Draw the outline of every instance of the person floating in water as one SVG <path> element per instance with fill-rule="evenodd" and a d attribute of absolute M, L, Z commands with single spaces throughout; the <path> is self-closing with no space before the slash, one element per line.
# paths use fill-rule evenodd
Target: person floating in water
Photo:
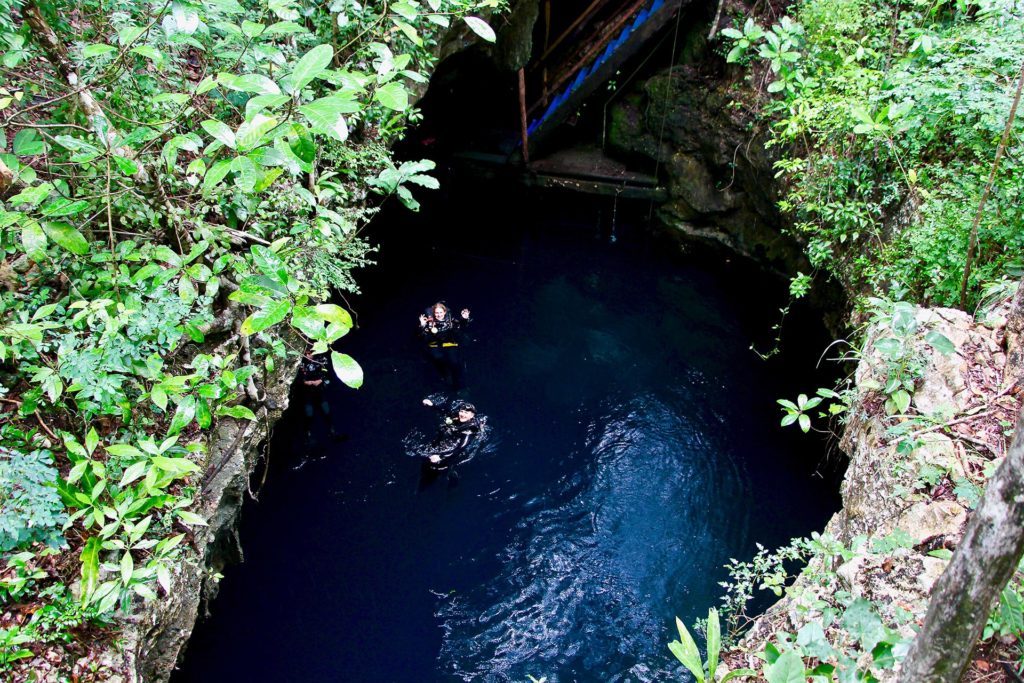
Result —
<path fill-rule="evenodd" d="M 426 310 L 419 318 L 420 334 L 426 341 L 431 360 L 446 383 L 457 390 L 463 387 L 463 366 L 459 351 L 460 340 L 459 334 L 471 321 L 469 309 L 462 309 L 458 318 L 452 315 L 445 303 L 438 302 Z"/>
<path fill-rule="evenodd" d="M 485 417 L 477 415 L 476 408 L 468 402 L 459 400 L 449 403 L 445 402 L 437 403 L 427 397 L 422 403 L 437 410 L 442 416 L 442 421 L 435 436 L 421 451 L 420 455 L 425 458 L 425 464 L 432 470 L 443 470 L 459 462 L 468 449 L 478 439 Z"/>
<path fill-rule="evenodd" d="M 329 435 L 333 438 L 337 436 L 333 422 L 330 416 L 330 406 L 326 396 L 326 388 L 330 381 L 330 375 L 326 355 L 316 356 L 309 349 L 301 360 L 299 376 L 302 383 L 302 394 L 304 401 L 304 408 L 306 432 L 308 441 L 315 441 L 312 430 L 314 425 L 316 413 L 320 412 L 328 426 Z"/>

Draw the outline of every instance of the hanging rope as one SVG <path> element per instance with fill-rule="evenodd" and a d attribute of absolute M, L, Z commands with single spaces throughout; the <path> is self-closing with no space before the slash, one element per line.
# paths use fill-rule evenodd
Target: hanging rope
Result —
<path fill-rule="evenodd" d="M 654 176 L 657 183 L 660 166 L 660 153 L 664 138 L 665 125 L 667 118 L 668 110 L 678 39 L 679 28 L 681 21 L 683 0 L 679 0 L 679 6 L 676 11 L 676 22 L 674 30 L 672 47 L 669 67 L 668 72 L 668 87 L 666 87 L 665 100 L 663 104 L 663 110 L 658 140 L 656 156 L 656 163 Z M 653 215 L 654 198 L 650 200 L 647 222 L 649 224 Z"/>

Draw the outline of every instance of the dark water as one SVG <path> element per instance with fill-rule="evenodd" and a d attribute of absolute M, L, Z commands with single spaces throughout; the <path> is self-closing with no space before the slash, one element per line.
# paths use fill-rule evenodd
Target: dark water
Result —
<path fill-rule="evenodd" d="M 273 434 L 269 479 L 258 500 L 245 509 L 241 537 L 247 561 L 227 570 L 210 619 L 198 627 L 175 683 L 313 681 L 525 681 L 529 673 L 552 682 L 687 680 L 666 649 L 677 614 L 689 624 L 718 601 L 727 559 L 751 557 L 757 541 L 771 546 L 820 528 L 838 504 L 832 472 L 820 477 L 822 443 L 780 428 L 777 398 L 812 389 L 823 381 L 812 375 L 824 334 L 807 321 L 792 323 L 783 356 L 763 363 L 747 347 L 768 341 L 784 300 L 784 286 L 737 262 L 706 255 L 679 256 L 675 247 L 640 234 L 647 206 L 618 205 L 614 240 L 609 234 L 610 202 L 524 195 L 501 199 L 485 186 L 415 214 L 388 212 L 377 227 L 385 246 L 378 258 L 386 264 L 362 279 L 369 295 L 353 301 L 361 326 L 337 345 L 363 363 L 367 384 L 358 392 L 331 385 L 332 417 L 344 440 L 332 441 L 319 424 L 314 445 L 305 441 L 300 399 Z M 489 419 L 490 436 L 479 454 L 450 477 L 422 482 L 418 463 L 404 453 L 403 440 L 413 429 L 431 433 L 434 417 L 419 400 L 442 387 L 412 334 L 419 312 L 438 297 L 474 312 L 465 357 L 469 397 Z"/>

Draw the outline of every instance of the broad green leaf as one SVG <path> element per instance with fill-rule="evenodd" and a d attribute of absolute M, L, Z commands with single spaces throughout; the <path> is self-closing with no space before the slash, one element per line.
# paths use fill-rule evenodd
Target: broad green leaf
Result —
<path fill-rule="evenodd" d="M 145 454 L 137 448 L 129 444 L 125 444 L 112 444 L 105 447 L 105 450 L 112 455 L 117 457 L 132 458 L 140 458 L 145 457 Z"/>
<path fill-rule="evenodd" d="M 83 255 L 89 252 L 89 245 L 84 236 L 77 230 L 67 223 L 61 222 L 44 222 L 42 226 L 47 236 L 56 243 L 68 251 L 78 255 Z"/>
<path fill-rule="evenodd" d="M 280 95 L 281 91 L 278 85 L 268 77 L 261 74 L 244 74 L 233 79 L 228 87 L 233 89 L 258 95 Z"/>
<path fill-rule="evenodd" d="M 243 33 L 249 38 L 255 38 L 260 36 L 267 30 L 267 26 L 263 24 L 254 22 L 247 20 L 243 20 L 241 27 Z"/>
<path fill-rule="evenodd" d="M 212 423 L 212 416 L 209 405 L 205 399 L 198 399 L 196 407 L 196 421 L 199 426 L 204 429 L 208 429 Z"/>
<path fill-rule="evenodd" d="M 676 624 L 679 635 L 679 640 L 670 642 L 668 646 L 673 655 L 687 668 L 696 679 L 698 683 L 704 683 L 705 679 L 702 660 L 697 645 L 682 621 L 677 616 Z"/>
<path fill-rule="evenodd" d="M 126 468 L 119 483 L 119 488 L 123 488 L 145 475 L 149 463 L 145 460 L 140 460 Z"/>
<path fill-rule="evenodd" d="M 463 18 L 465 22 L 473 32 L 488 42 L 495 42 L 496 36 L 492 28 L 482 19 L 478 17 L 470 16 Z"/>
<path fill-rule="evenodd" d="M 123 584 L 128 585 L 131 579 L 134 568 L 134 563 L 130 551 L 126 550 L 123 554 L 119 566 L 121 579 Z"/>
<path fill-rule="evenodd" d="M 232 169 L 232 160 L 222 160 L 217 162 L 210 167 L 204 177 L 203 186 L 204 193 L 208 192 L 225 178 Z"/>
<path fill-rule="evenodd" d="M 780 655 L 777 660 L 766 668 L 765 673 L 768 683 L 805 683 L 805 669 L 804 664 L 800 656 L 795 652 L 791 650 Z"/>
<path fill-rule="evenodd" d="M 263 138 L 278 125 L 278 120 L 272 117 L 268 117 L 257 112 L 252 119 L 244 121 L 239 127 L 235 135 L 235 138 L 239 151 L 247 151 L 266 141 Z"/>
<path fill-rule="evenodd" d="M 134 273 L 131 278 L 132 282 L 136 284 L 150 278 L 159 273 L 163 270 L 159 264 L 151 263 L 144 266 Z"/>
<path fill-rule="evenodd" d="M 863 598 L 857 598 L 845 611 L 841 621 L 842 625 L 852 637 L 858 640 L 865 651 L 870 651 L 888 635 L 887 631 L 871 602 Z"/>
<path fill-rule="evenodd" d="M 107 44 L 99 43 L 87 45 L 83 49 L 83 56 L 88 59 L 93 58 L 116 51 L 115 47 Z"/>
<path fill-rule="evenodd" d="M 26 187 L 20 192 L 10 197 L 7 201 L 11 207 L 21 204 L 37 205 L 48 197 L 53 188 L 52 184 L 47 182 L 37 186 Z"/>
<path fill-rule="evenodd" d="M 909 409 L 911 402 L 911 397 L 909 393 L 903 389 L 894 393 L 891 397 L 896 407 L 898 413 L 904 413 Z"/>
<path fill-rule="evenodd" d="M 130 177 L 138 173 L 139 167 L 137 163 L 130 159 L 114 154 L 113 159 L 118 168 L 121 172 L 123 174 Z"/>
<path fill-rule="evenodd" d="M 318 316 L 324 321 L 335 323 L 344 328 L 351 329 L 353 322 L 351 316 L 347 310 L 335 304 L 320 304 L 315 307 Z"/>
<path fill-rule="evenodd" d="M 266 109 L 272 109 L 288 102 L 290 98 L 286 95 L 272 94 L 263 94 L 250 98 L 246 103 L 246 117 L 251 118 L 256 114 Z"/>
<path fill-rule="evenodd" d="M 219 406 L 216 411 L 216 416 L 226 416 L 241 419 L 255 420 L 256 416 L 248 407 L 240 405 L 233 406 Z"/>
<path fill-rule="evenodd" d="M 37 130 L 30 128 L 25 128 L 18 132 L 14 137 L 12 145 L 12 150 L 14 154 L 21 157 L 38 155 L 45 151 L 45 144 L 39 135 Z"/>
<path fill-rule="evenodd" d="M 902 347 L 898 339 L 892 338 L 882 338 L 875 341 L 874 346 L 883 354 L 890 357 L 896 357 L 900 352 Z"/>
<path fill-rule="evenodd" d="M 184 510 L 177 510 L 175 513 L 183 523 L 189 526 L 208 526 L 207 521 L 197 514 Z"/>
<path fill-rule="evenodd" d="M 330 96 L 315 100 L 299 107 L 299 111 L 305 116 L 314 131 L 328 135 L 339 141 L 346 141 L 348 134 L 348 130 L 343 114 L 359 111 L 359 106 L 356 101 L 339 96 Z"/>
<path fill-rule="evenodd" d="M 282 258 L 265 246 L 261 245 L 253 245 L 250 250 L 254 264 L 259 272 L 281 284 L 285 284 L 288 280 L 289 275 L 287 266 Z M 273 289 L 283 291 L 280 287 L 272 286 Z"/>
<path fill-rule="evenodd" d="M 161 93 L 153 97 L 153 102 L 158 103 L 163 103 L 168 102 L 177 105 L 182 105 L 186 103 L 190 100 L 190 95 L 183 93 L 174 93 L 169 92 L 165 93 Z"/>
<path fill-rule="evenodd" d="M 189 424 L 192 422 L 195 414 L 195 398 L 192 396 L 183 396 L 178 404 L 170 426 L 168 429 L 168 435 L 173 435 L 177 434 Z"/>
<path fill-rule="evenodd" d="M 420 174 L 409 176 L 406 180 L 411 183 L 425 187 L 429 189 L 440 189 L 440 182 L 435 178 L 431 176 Z"/>
<path fill-rule="evenodd" d="M 707 654 L 707 667 L 709 676 L 713 679 L 718 666 L 718 659 L 721 646 L 721 634 L 719 617 L 716 609 L 710 608 L 708 615 L 706 638 Z"/>
<path fill-rule="evenodd" d="M 168 402 L 168 397 L 164 389 L 159 386 L 153 386 L 150 397 L 154 404 L 162 410 L 166 410 Z"/>
<path fill-rule="evenodd" d="M 719 683 L 726 683 L 734 678 L 747 677 L 753 678 L 757 676 L 757 672 L 753 670 L 744 668 L 745 669 L 739 669 L 729 672 L 724 675 Z"/>
<path fill-rule="evenodd" d="M 291 307 L 291 302 L 288 300 L 281 301 L 272 303 L 268 306 L 260 309 L 245 319 L 241 325 L 240 332 L 243 336 L 248 336 L 268 328 L 284 320 L 288 313 Z"/>
<path fill-rule="evenodd" d="M 258 181 L 253 185 L 253 192 L 258 194 L 270 187 L 273 183 L 283 172 L 283 168 L 272 168 L 262 174 Z"/>
<path fill-rule="evenodd" d="M 34 221 L 29 221 L 22 224 L 21 237 L 21 241 L 26 254 L 31 258 L 38 262 L 44 260 L 46 256 L 47 237 L 38 222 Z"/>
<path fill-rule="evenodd" d="M 797 643 L 806 655 L 816 658 L 820 661 L 826 661 L 834 654 L 834 650 L 827 640 L 821 624 L 815 620 L 804 625 L 797 634 Z"/>
<path fill-rule="evenodd" d="M 252 160 L 245 156 L 240 156 L 231 161 L 231 169 L 235 174 L 235 185 L 245 192 L 253 192 L 256 185 L 262 178 L 263 174 L 255 165 Z"/>
<path fill-rule="evenodd" d="M 57 309 L 58 304 L 47 304 L 36 309 L 31 318 L 32 322 L 44 318 Z"/>
<path fill-rule="evenodd" d="M 183 457 L 154 456 L 150 460 L 155 466 L 171 474 L 182 475 L 198 472 L 200 469 L 198 465 L 187 458 Z"/>
<path fill-rule="evenodd" d="M 333 351 L 331 353 L 332 367 L 337 377 L 348 386 L 356 390 L 361 387 L 364 379 L 363 370 L 355 360 L 349 355 Z"/>
<path fill-rule="evenodd" d="M 75 201 L 63 199 L 62 196 L 44 205 L 39 212 L 48 218 L 55 218 L 65 216 L 71 216 L 84 211 L 89 208 L 89 203 L 84 200 L 79 200 Z"/>
<path fill-rule="evenodd" d="M 331 63 L 334 53 L 332 46 L 323 43 L 311 49 L 301 58 L 290 75 L 287 85 L 287 91 L 292 94 L 297 93 L 314 79 L 321 75 Z"/>
<path fill-rule="evenodd" d="M 234 132 L 225 124 L 219 121 L 209 119 L 201 122 L 202 128 L 213 137 L 228 147 L 234 149 L 236 144 Z"/>
<path fill-rule="evenodd" d="M 406 22 L 398 21 L 394 21 L 396 27 L 400 29 L 412 43 L 418 46 L 423 46 L 423 39 L 418 34 L 415 28 Z"/>
<path fill-rule="evenodd" d="M 315 309 L 307 307 L 297 306 L 293 309 L 291 323 L 291 325 L 307 336 L 314 339 L 318 339 L 324 335 L 325 327 L 323 319 L 317 314 Z"/>
<path fill-rule="evenodd" d="M 140 55 L 155 62 L 159 62 L 163 60 L 163 54 L 157 49 L 149 45 L 139 45 L 131 49 L 130 52 Z"/>
<path fill-rule="evenodd" d="M 83 605 L 89 603 L 98 585 L 99 575 L 99 554 L 101 542 L 99 537 L 93 536 L 87 540 L 80 556 L 82 565 L 81 572 L 81 592 Z"/>
<path fill-rule="evenodd" d="M 945 355 L 953 354 L 956 350 L 955 346 L 945 335 L 933 330 L 927 333 L 925 337 L 926 342 L 932 346 L 936 350 Z"/>
<path fill-rule="evenodd" d="M 404 0 L 398 2 L 391 5 L 390 9 L 408 21 L 414 21 L 418 15 L 418 11 L 416 6 Z"/>
<path fill-rule="evenodd" d="M 384 106 L 392 110 L 401 112 L 408 108 L 408 92 L 403 85 L 397 82 L 390 82 L 378 88 L 374 94 L 374 99 L 379 102 Z"/>

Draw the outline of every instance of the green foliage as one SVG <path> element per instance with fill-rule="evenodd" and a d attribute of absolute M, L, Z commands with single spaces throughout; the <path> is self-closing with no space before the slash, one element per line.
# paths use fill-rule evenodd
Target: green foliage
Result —
<path fill-rule="evenodd" d="M 705 681 L 724 683 L 735 678 L 755 676 L 757 672 L 747 669 L 740 669 L 726 672 L 720 678 L 716 678 L 719 668 L 719 657 L 722 641 L 718 613 L 713 607 L 708 612 L 705 630 L 707 636 L 706 641 L 707 661 L 702 660 L 696 643 L 688 630 L 677 617 L 676 624 L 680 640 L 670 642 L 668 646 L 673 655 L 689 670 L 698 683 L 705 683 Z"/>
<path fill-rule="evenodd" d="M 435 164 L 432 160 L 425 160 L 405 162 L 398 168 L 392 165 L 385 169 L 375 178 L 368 183 L 379 192 L 390 194 L 397 192 L 399 198 L 404 205 L 411 210 L 418 211 L 420 206 L 405 183 L 411 183 L 436 190 L 439 186 L 438 180 L 424 173 L 435 168 Z"/>
<path fill-rule="evenodd" d="M 56 490 L 58 474 L 53 465 L 52 455 L 46 450 L 35 450 L 23 453 L 0 447 L 0 551 L 4 552 L 36 542 L 40 542 L 55 546 L 64 543 L 59 530 L 67 517 Z"/>
<path fill-rule="evenodd" d="M 774 96 L 757 102 L 757 109 L 772 129 L 770 143 L 783 149 L 777 168 L 787 190 L 779 206 L 788 213 L 814 267 L 828 270 L 852 292 L 881 292 L 896 283 L 918 301 L 950 306 L 958 300 L 969 231 L 1009 112 L 1024 46 L 1020 5 L 1000 0 L 937 4 L 914 0 L 892 4 L 875 0 L 799 0 L 788 17 L 763 27 L 751 16 L 742 26 L 721 31 L 729 43 L 728 61 L 745 63 L 757 56 L 768 66 L 767 93 Z M 1019 262 L 1024 242 L 1024 174 L 1021 169 L 1024 124 L 1019 117 L 979 229 L 980 262 L 971 275 L 971 301 L 975 304 L 984 283 L 996 280 Z"/>
<path fill-rule="evenodd" d="M 350 387 L 362 384 L 362 370 L 353 358 L 332 348 L 353 326 L 349 312 L 327 301 L 334 290 L 357 291 L 353 271 L 369 262 L 370 246 L 359 233 L 377 209 L 366 205 L 371 189 L 417 206 L 406 184 L 437 188 L 429 160 L 394 166 L 387 148 L 417 114 L 410 102 L 431 69 L 440 33 L 457 19 L 487 41 L 494 33 L 475 13 L 500 7 L 498 0 L 435 0 L 304 5 L 290 0 L 149 4 L 87 1 L 38 4 L 21 0 L 0 14 L 0 43 L 5 44 L 0 90 L 0 161 L 4 186 L 0 190 L 0 415 L 0 550 L 16 550 L 0 589 L 6 600 L 35 601 L 31 622 L 0 633 L 0 669 L 31 653 L 24 643 L 66 640 L 78 626 L 173 590 L 171 567 L 185 556 L 188 527 L 207 523 L 194 509 L 198 474 L 206 465 L 206 435 L 222 420 L 256 420 L 264 384 L 295 337 L 318 353 L 331 352 L 335 371 Z M 62 566 L 81 577 L 77 598 L 58 579 L 39 573 L 40 542 L 68 547 Z"/>
<path fill-rule="evenodd" d="M 809 398 L 804 394 L 800 394 L 796 403 L 783 399 L 776 400 L 782 406 L 786 413 L 781 422 L 781 426 L 787 426 L 797 421 L 801 429 L 805 434 L 809 431 L 811 426 L 810 416 L 806 414 L 806 411 L 813 409 L 821 403 L 822 397 L 818 396 Z"/>
<path fill-rule="evenodd" d="M 743 625 L 738 617 L 750 622 L 744 613 L 756 587 L 781 596 L 792 576 L 794 562 L 808 562 L 803 579 L 821 589 L 816 593 L 803 589 L 794 605 L 796 612 L 810 616 L 796 633 L 777 630 L 758 655 L 763 662 L 762 674 L 769 683 L 828 683 L 878 680 L 879 670 L 892 668 L 905 655 L 910 640 L 901 637 L 896 629 L 883 621 L 877 605 L 861 597 L 855 598 L 842 589 L 834 568 L 858 556 L 887 556 L 897 548 L 905 547 L 906 534 L 898 531 L 868 549 L 861 536 L 849 548 L 827 535 L 815 535 L 810 539 L 796 539 L 789 545 L 774 552 L 761 548 L 751 562 L 730 561 L 724 610 L 730 627 L 726 632 L 726 643 L 734 643 Z"/>
<path fill-rule="evenodd" d="M 904 301 L 894 301 L 880 297 L 869 297 L 864 303 L 867 322 L 861 331 L 862 335 L 872 335 L 843 360 L 857 360 L 873 354 L 885 375 L 880 379 L 872 377 L 863 380 L 860 384 L 861 388 L 879 392 L 883 398 L 884 409 L 887 415 L 907 416 L 911 409 L 912 396 L 926 366 L 926 358 L 922 350 L 927 346 L 944 355 L 956 352 L 953 343 L 945 336 L 919 320 L 917 307 Z M 796 403 L 782 398 L 777 401 L 786 413 L 782 419 L 782 427 L 796 422 L 805 433 L 811 429 L 811 417 L 808 412 L 826 400 L 830 401 L 826 411 L 819 411 L 819 417 L 832 417 L 847 412 L 852 398 L 849 379 L 842 379 L 834 389 L 819 388 L 813 398 L 801 393 Z M 892 435 L 903 442 L 908 430 L 920 426 L 920 421 L 914 420 L 892 425 Z M 909 444 L 900 447 L 914 447 Z"/>
<path fill-rule="evenodd" d="M 1024 561 L 1022 561 L 1014 575 L 1001 592 L 999 600 L 988 620 L 982 634 L 983 640 L 999 637 L 1005 640 L 1014 640 L 1019 642 L 1024 635 Z"/>

